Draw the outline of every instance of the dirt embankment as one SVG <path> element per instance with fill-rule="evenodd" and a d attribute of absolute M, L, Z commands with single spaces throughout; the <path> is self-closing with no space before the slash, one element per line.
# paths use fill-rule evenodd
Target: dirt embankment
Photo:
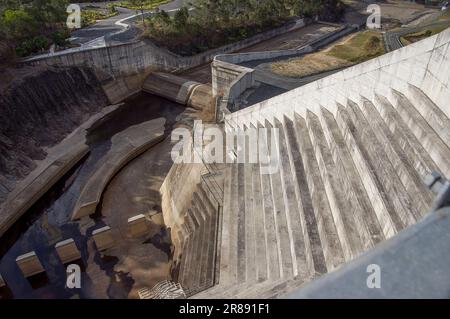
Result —
<path fill-rule="evenodd" d="M 12 190 L 16 181 L 24 177 L 36 167 L 35 161 L 44 159 L 46 155 L 45 149 L 59 142 L 83 122 L 103 107 L 108 105 L 108 101 L 97 79 L 92 71 L 82 68 L 68 68 L 60 69 L 28 67 L 0 69 L 0 118 L 0 203 L 4 201 L 7 194 Z"/>

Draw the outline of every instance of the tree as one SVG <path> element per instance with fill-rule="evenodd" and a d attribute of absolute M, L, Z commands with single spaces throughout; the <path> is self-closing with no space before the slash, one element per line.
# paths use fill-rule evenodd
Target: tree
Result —
<path fill-rule="evenodd" d="M 4 28 L 6 34 L 12 38 L 18 38 L 20 39 L 25 37 L 34 31 L 35 23 L 31 15 L 25 11 L 21 9 L 17 10 L 12 10 L 8 9 L 3 12 L 3 15 L 1 21 L 2 29 Z"/>
<path fill-rule="evenodd" d="M 177 30 L 181 30 L 186 27 L 189 17 L 189 12 L 187 8 L 188 7 L 183 7 L 179 10 L 177 11 L 174 17 L 174 25 Z"/>
<path fill-rule="evenodd" d="M 148 0 L 129 0 L 130 4 L 134 7 L 141 11 L 141 14 L 142 22 L 145 29 L 144 9 L 145 5 L 147 1 Z"/>

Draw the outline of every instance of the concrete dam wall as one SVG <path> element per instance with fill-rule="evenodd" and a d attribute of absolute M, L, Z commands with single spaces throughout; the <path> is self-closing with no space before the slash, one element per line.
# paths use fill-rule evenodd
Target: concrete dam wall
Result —
<path fill-rule="evenodd" d="M 423 180 L 433 171 L 448 179 L 450 175 L 450 111 L 448 104 L 450 97 L 450 28 L 439 34 L 347 69 L 231 114 L 225 114 L 226 131 L 230 133 L 257 128 L 270 129 L 266 137 L 257 141 L 265 147 L 269 145 L 269 138 L 277 132 L 275 152 L 269 156 L 278 161 L 277 170 L 271 174 L 263 174 L 264 163 L 230 163 L 225 174 L 223 206 L 224 215 L 221 230 L 219 284 L 194 296 L 198 298 L 273 298 L 298 289 L 322 275 L 334 271 L 376 249 L 383 251 L 392 268 L 412 267 L 417 272 L 431 273 L 426 282 L 433 290 L 444 277 L 440 273 L 448 274 L 448 268 L 423 256 L 414 257 L 414 266 L 410 255 L 401 262 L 396 258 L 400 246 L 393 247 L 386 245 L 408 231 L 408 242 L 419 241 L 422 227 L 416 228 L 427 218 L 436 214 L 432 212 L 434 196 Z M 392 289 L 381 287 L 378 297 L 402 298 L 411 294 Z M 428 242 L 440 241 L 446 232 L 443 214 L 436 223 L 445 227 Z M 441 298 L 447 298 L 448 287 L 448 283 L 436 294 Z M 410 274 L 408 278 L 414 287 L 423 281 Z M 417 294 L 423 297 L 432 293 L 425 290 Z M 436 254 L 432 257 L 441 262 L 441 257 Z M 237 154 L 243 151 L 236 147 L 233 151 Z M 408 287 L 404 283 L 398 282 L 401 287 Z M 409 247 L 404 243 L 401 251 Z M 429 252 L 427 241 L 424 245 Z"/>

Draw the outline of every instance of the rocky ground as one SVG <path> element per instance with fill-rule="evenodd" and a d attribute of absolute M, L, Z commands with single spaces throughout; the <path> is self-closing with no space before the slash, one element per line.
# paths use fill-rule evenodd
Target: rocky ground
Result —
<path fill-rule="evenodd" d="M 0 86 L 0 202 L 2 202 L 17 180 L 25 176 L 36 167 L 35 161 L 44 159 L 46 155 L 45 149 L 57 143 L 93 114 L 108 104 L 107 98 L 92 71 L 81 68 L 56 69 L 48 68 L 23 67 L 12 69 L 1 69 L 0 74 L 3 79 Z"/>

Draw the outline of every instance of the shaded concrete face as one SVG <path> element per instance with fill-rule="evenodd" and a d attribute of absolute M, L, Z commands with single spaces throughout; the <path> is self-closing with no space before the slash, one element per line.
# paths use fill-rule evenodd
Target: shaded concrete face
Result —
<path fill-rule="evenodd" d="M 20 256 L 16 258 L 16 262 L 18 266 L 22 272 L 25 277 L 30 277 L 34 275 L 36 275 L 45 271 L 39 259 L 34 251 L 33 251 L 26 254 Z"/>
<path fill-rule="evenodd" d="M 141 214 L 132 217 L 128 219 L 128 234 L 132 237 L 139 237 L 145 235 L 149 232 L 149 229 L 145 215 Z"/>
<path fill-rule="evenodd" d="M 97 229 L 92 232 L 92 236 L 94 240 L 97 250 L 101 252 L 111 248 L 114 247 L 115 242 L 112 233 L 111 228 L 108 226 L 104 226 L 104 227 Z"/>
<path fill-rule="evenodd" d="M 72 238 L 68 239 L 60 242 L 55 245 L 55 248 L 59 257 L 60 258 L 62 263 L 64 264 L 77 260 L 81 259 L 81 255 L 79 250 L 75 242 Z"/>

